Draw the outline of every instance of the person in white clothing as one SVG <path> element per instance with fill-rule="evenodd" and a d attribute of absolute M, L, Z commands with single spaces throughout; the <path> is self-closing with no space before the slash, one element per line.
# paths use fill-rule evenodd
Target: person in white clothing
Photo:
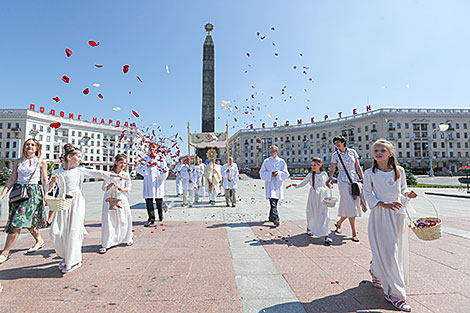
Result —
<path fill-rule="evenodd" d="M 176 190 L 177 196 L 179 196 L 183 194 L 183 184 L 182 179 L 181 172 L 180 172 L 183 166 L 183 162 L 182 158 L 180 158 L 174 168 L 174 174 L 176 177 Z"/>
<path fill-rule="evenodd" d="M 155 200 L 160 221 L 163 221 L 163 200 L 165 192 L 165 181 L 167 178 L 169 173 L 167 164 L 165 160 L 158 152 L 158 146 L 152 143 L 149 147 L 150 151 L 149 155 L 145 156 L 142 164 L 138 169 L 138 173 L 144 177 L 143 188 L 143 196 L 145 200 L 148 216 L 148 220 L 144 227 L 149 227 L 155 224 L 155 211 L 153 201 Z"/>
<path fill-rule="evenodd" d="M 220 188 L 220 183 L 222 178 L 220 170 L 220 166 L 216 164 L 215 159 L 213 159 L 205 168 L 204 173 L 204 177 L 206 178 L 209 185 L 209 191 L 208 189 L 209 195 L 209 203 L 213 205 L 215 205 L 216 201 L 216 198 Z"/>
<path fill-rule="evenodd" d="M 269 221 L 273 223 L 276 227 L 279 226 L 279 216 L 277 208 L 278 201 L 283 198 L 283 183 L 289 176 L 288 169 L 286 163 L 282 158 L 278 157 L 278 146 L 272 145 L 269 151 L 270 157 L 264 160 L 260 170 L 260 178 L 265 181 L 265 186 L 266 198 L 269 199 L 270 205 Z"/>
<path fill-rule="evenodd" d="M 182 179 L 183 185 L 183 206 L 187 206 L 192 207 L 194 196 L 195 190 L 197 187 L 197 175 L 195 166 L 190 164 L 190 157 L 186 158 L 182 167 L 180 171 Z"/>
<path fill-rule="evenodd" d="M 117 174 L 121 174 L 127 178 L 126 180 L 114 177 L 103 180 L 102 188 L 105 193 L 103 200 L 102 215 L 102 227 L 101 238 L 102 246 L 98 252 L 102 254 L 106 253 L 107 249 L 120 244 L 125 244 L 130 247 L 133 243 L 132 224 L 132 217 L 127 196 L 131 189 L 131 181 L 130 176 L 125 170 L 127 163 L 127 157 L 123 154 L 118 154 L 115 158 L 114 165 L 111 171 Z"/>
<path fill-rule="evenodd" d="M 229 157 L 228 163 L 223 166 L 221 170 L 223 179 L 223 187 L 225 191 L 226 206 L 229 207 L 231 202 L 232 207 L 235 207 L 237 203 L 236 193 L 237 187 L 237 183 L 239 179 L 239 172 L 237 164 L 233 162 L 233 157 Z"/>
<path fill-rule="evenodd" d="M 196 181 L 197 189 L 195 192 L 195 203 L 199 203 L 199 198 L 205 196 L 204 176 L 203 178 L 205 166 L 202 162 L 202 159 L 197 156 L 195 158 L 195 164 L 197 179 Z"/>
<path fill-rule="evenodd" d="M 406 292 L 405 285 L 408 279 L 408 235 L 406 224 L 405 206 L 409 198 L 416 198 L 417 194 L 407 188 L 405 170 L 399 165 L 394 153 L 393 145 L 385 139 L 380 139 L 374 143 L 373 148 L 374 163 L 372 168 L 365 171 L 364 184 L 364 195 L 371 209 L 368 227 L 369 242 L 372 255 L 370 270 L 373 286 L 384 290 L 386 300 L 390 302 L 400 310 L 411 311 L 411 307 L 406 302 Z"/>
<path fill-rule="evenodd" d="M 91 178 L 110 179 L 111 177 L 128 178 L 120 174 L 114 174 L 103 171 L 78 167 L 82 160 L 82 155 L 81 151 L 75 148 L 71 148 L 65 151 L 64 158 L 64 165 L 53 172 L 49 181 L 46 187 L 47 191 L 51 190 L 54 184 L 58 182 L 59 198 L 72 198 L 71 207 L 67 210 L 56 211 L 50 231 L 50 236 L 57 254 L 62 259 L 59 264 L 59 269 L 64 273 L 68 273 L 81 267 L 82 263 L 82 259 L 81 250 L 84 236 L 87 234 L 84 224 L 86 206 L 84 197 L 82 193 L 82 183 L 85 178 Z"/>
<path fill-rule="evenodd" d="M 331 240 L 328 236 L 328 225 L 329 221 L 328 212 L 328 208 L 323 201 L 324 198 L 328 197 L 328 188 L 332 188 L 331 182 L 328 182 L 328 174 L 322 170 L 322 160 L 317 157 L 313 159 L 311 164 L 312 168 L 312 172 L 307 175 L 300 184 L 293 184 L 293 187 L 300 188 L 310 183 L 306 210 L 307 222 L 307 234 L 310 236 L 323 237 L 325 245 L 331 245 Z"/>
<path fill-rule="evenodd" d="M 359 197 L 354 197 L 351 193 L 351 186 L 352 182 L 358 182 L 359 179 L 363 179 L 363 172 L 359 162 L 359 156 L 355 150 L 346 147 L 346 139 L 342 136 L 337 136 L 332 139 L 334 144 L 338 150 L 332 155 L 331 160 L 330 177 L 329 182 L 332 182 L 335 169 L 338 168 L 338 186 L 340 197 L 338 215 L 340 218 L 337 223 L 335 223 L 337 233 L 341 233 L 342 223 L 348 218 L 352 231 L 352 241 L 359 242 L 357 235 L 355 220 L 357 216 L 361 216 L 361 203 Z"/>

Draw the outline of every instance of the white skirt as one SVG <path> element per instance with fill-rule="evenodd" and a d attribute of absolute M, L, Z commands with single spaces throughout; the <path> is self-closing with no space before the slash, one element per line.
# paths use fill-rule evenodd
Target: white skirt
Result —
<path fill-rule="evenodd" d="M 126 244 L 132 242 L 133 235 L 132 232 L 132 217 L 128 200 L 126 196 L 120 195 L 118 199 L 122 199 L 119 203 L 120 208 L 113 210 L 109 210 L 109 203 L 103 200 L 102 218 L 102 230 L 101 234 L 102 246 L 107 249 L 114 246 L 124 243 Z M 106 194 L 104 198 L 108 198 Z"/>
<path fill-rule="evenodd" d="M 328 193 L 326 188 L 322 187 L 315 189 L 312 187 L 310 187 L 308 196 L 308 200 L 306 208 L 307 224 L 307 230 L 311 232 L 314 236 L 321 237 L 327 236 L 329 231 L 328 226 L 329 220 L 328 213 L 328 209 L 324 203 L 323 204 L 323 200 L 327 195 Z"/>
<path fill-rule="evenodd" d="M 361 211 L 359 197 L 355 200 L 350 193 L 351 188 L 349 183 L 338 180 L 338 186 L 340 197 L 339 203 L 338 216 L 343 217 L 349 217 L 347 218 L 361 216 Z"/>

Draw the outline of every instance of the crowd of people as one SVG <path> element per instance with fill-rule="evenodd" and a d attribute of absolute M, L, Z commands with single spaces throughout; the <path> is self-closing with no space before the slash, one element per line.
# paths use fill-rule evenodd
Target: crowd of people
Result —
<path fill-rule="evenodd" d="M 12 173 L 0 195 L 0 201 L 10 191 L 9 217 L 4 231 L 8 233 L 4 249 L 0 255 L 0 264 L 6 262 L 22 228 L 28 229 L 36 242 L 27 253 L 33 253 L 45 246 L 39 230 L 50 225 L 50 237 L 57 255 L 61 258 L 58 267 L 65 274 L 82 267 L 81 249 L 84 237 L 87 233 L 84 225 L 86 201 L 82 193 L 82 183 L 87 178 L 103 179 L 102 232 L 100 253 L 105 254 L 110 247 L 122 244 L 133 245 L 132 226 L 132 217 L 127 196 L 132 186 L 130 176 L 127 172 L 127 157 L 121 154 L 116 156 L 112 170 L 108 172 L 80 167 L 82 152 L 70 144 L 65 145 L 60 167 L 48 178 L 46 162 L 41 159 L 41 147 L 37 140 L 29 139 L 24 142 L 22 157 L 14 166 Z M 405 209 L 407 199 L 417 197 L 416 193 L 408 189 L 404 170 L 398 163 L 391 143 L 383 139 L 376 141 L 373 146 L 374 164 L 363 173 L 357 152 L 348 147 L 344 137 L 338 136 L 332 140 L 338 150 L 332 155 L 329 173 L 324 170 L 321 158 L 313 158 L 311 165 L 312 171 L 298 184 L 293 184 L 297 189 L 309 185 L 306 210 L 306 235 L 323 238 L 325 245 L 332 245 L 332 240 L 329 236 L 329 218 L 327 205 L 325 201 L 336 179 L 339 192 L 338 220 L 335 224 L 335 233 L 341 233 L 344 221 L 348 218 L 352 232 L 351 241 L 359 242 L 356 227 L 356 217 L 370 209 L 368 234 L 372 255 L 370 271 L 373 286 L 383 289 L 386 299 L 399 309 L 411 312 L 411 307 L 407 304 L 405 286 L 408 276 L 408 254 Z M 195 155 L 192 163 L 189 157 L 181 158 L 173 169 L 173 173 L 176 177 L 176 196 L 183 196 L 183 206 L 192 207 L 194 203 L 200 203 L 204 197 L 208 197 L 209 204 L 215 205 L 217 196 L 224 191 L 226 207 L 237 205 L 237 183 L 239 179 L 239 169 L 231 156 L 223 167 L 215 159 L 205 164 Z M 164 157 L 159 154 L 157 145 L 150 145 L 148 154 L 138 168 L 138 173 L 143 176 L 143 190 L 148 216 L 145 228 L 155 224 L 155 202 L 160 222 L 164 219 L 165 182 L 170 174 L 170 169 Z M 290 178 L 286 162 L 278 156 L 279 148 L 273 145 L 269 149 L 270 157 L 264 161 L 259 171 L 260 178 L 265 181 L 265 191 L 270 207 L 268 220 L 276 227 L 280 225 L 278 204 L 284 195 L 283 182 Z M 51 194 L 56 199 L 63 199 L 67 208 L 47 214 L 47 194 Z M 338 172 L 337 178 L 333 177 L 337 168 Z"/>

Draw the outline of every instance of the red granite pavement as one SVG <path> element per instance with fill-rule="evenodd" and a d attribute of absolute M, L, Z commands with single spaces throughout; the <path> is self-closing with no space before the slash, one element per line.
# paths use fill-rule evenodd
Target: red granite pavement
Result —
<path fill-rule="evenodd" d="M 343 227 L 343 234 L 339 235 L 330 233 L 334 245 L 327 247 L 321 239 L 309 237 L 305 233 L 305 221 L 290 221 L 282 222 L 280 228 L 271 228 L 268 224 L 252 223 L 252 230 L 292 289 L 307 312 L 390 312 L 397 311 L 383 298 L 383 291 L 372 287 L 368 270 L 371 255 L 367 235 L 367 220 L 357 220 L 360 243 L 355 243 L 350 240 L 350 230 L 347 220 Z M 470 239 L 444 234 L 441 239 L 433 241 L 421 241 L 409 230 L 410 256 L 410 280 L 407 288 L 408 300 L 414 312 L 470 312 Z M 446 219 L 447 224 L 458 225 L 459 219 Z M 332 221 L 329 229 L 334 229 Z"/>
<path fill-rule="evenodd" d="M 121 246 L 111 249 L 104 255 L 98 254 L 101 227 L 96 223 L 87 224 L 88 235 L 85 240 L 83 250 L 83 267 L 68 274 L 62 275 L 57 267 L 59 260 L 56 256 L 49 239 L 46 246 L 35 255 L 25 255 L 26 250 L 33 244 L 27 237 L 18 241 L 9 261 L 0 266 L 0 279 L 5 288 L 0 295 L 0 312 L 241 312 L 241 305 L 236 285 L 226 231 L 224 227 L 207 228 L 212 223 L 196 222 L 168 222 L 151 229 L 135 225 L 135 244 L 131 247 Z M 48 239 L 47 233 L 43 236 Z"/>

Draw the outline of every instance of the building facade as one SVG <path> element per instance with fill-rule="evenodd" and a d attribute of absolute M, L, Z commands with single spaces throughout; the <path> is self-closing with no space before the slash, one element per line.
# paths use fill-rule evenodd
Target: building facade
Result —
<path fill-rule="evenodd" d="M 83 165 L 102 170 L 110 170 L 113 164 L 115 155 L 122 153 L 128 155 L 129 173 L 135 171 L 135 164 L 140 158 L 141 145 L 144 138 L 139 130 L 135 128 L 130 131 L 125 127 L 118 127 L 110 125 L 94 123 L 88 121 L 78 120 L 46 114 L 25 109 L 0 109 L 0 166 L 12 168 L 13 162 L 21 157 L 23 142 L 31 137 L 36 139 L 41 143 L 42 158 L 49 162 L 59 165 L 59 158 L 63 151 L 63 147 L 66 143 L 70 143 L 81 149 Z M 61 127 L 57 129 L 49 127 L 50 123 L 61 122 Z M 123 131 L 125 135 L 119 140 Z"/>
<path fill-rule="evenodd" d="M 310 170 L 310 160 L 314 157 L 320 157 L 326 166 L 330 164 L 331 156 L 335 151 L 332 138 L 337 135 L 343 135 L 347 140 L 347 145 L 358 152 L 361 164 L 366 168 L 373 164 L 372 145 L 377 139 L 384 138 L 392 142 L 395 148 L 395 154 L 401 163 L 408 163 L 415 173 L 422 174 L 429 172 L 431 157 L 434 170 L 438 173 L 447 174 L 451 171 L 456 172 L 457 168 L 470 162 L 469 136 L 470 130 L 470 109 L 393 109 L 383 108 L 355 115 L 313 123 L 289 126 L 240 130 L 231 137 L 229 146 L 230 152 L 240 167 L 259 168 L 265 158 L 269 156 L 268 150 L 271 145 L 277 145 L 280 150 L 279 155 L 285 159 L 292 173 L 306 172 Z M 440 124 L 447 124 L 450 128 L 442 133 L 439 129 Z"/>

